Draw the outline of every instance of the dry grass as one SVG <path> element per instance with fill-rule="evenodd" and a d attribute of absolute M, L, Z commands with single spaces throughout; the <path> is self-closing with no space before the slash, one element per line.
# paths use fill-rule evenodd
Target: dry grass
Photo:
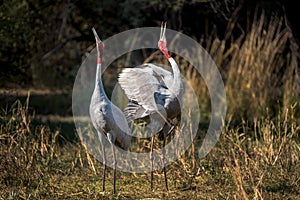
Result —
<path fill-rule="evenodd" d="M 265 109 L 269 108 L 272 116 L 277 116 L 278 106 L 286 109 L 297 101 L 299 91 L 297 70 L 299 53 L 297 51 L 298 46 L 294 41 L 291 30 L 284 20 L 284 18 L 274 16 L 268 19 L 263 13 L 258 19 L 254 19 L 251 29 L 246 32 L 242 32 L 239 38 L 229 38 L 230 34 L 225 39 L 220 39 L 212 34 L 208 38 L 200 40 L 200 44 L 205 42 L 204 47 L 213 58 L 221 73 L 225 84 L 227 96 L 228 108 L 227 114 L 235 118 L 244 118 L 251 120 L 257 116 L 264 115 Z M 189 72 L 188 70 L 187 74 L 195 88 L 196 92 L 200 96 L 201 102 L 207 103 L 208 92 L 203 81 L 199 77 L 196 71 Z M 232 28 L 236 24 L 229 24 L 228 33 L 232 32 Z"/>
<path fill-rule="evenodd" d="M 260 119 L 255 119 L 253 124 L 244 124 L 240 130 L 227 130 L 224 136 L 228 142 L 225 146 L 221 146 L 224 156 L 224 171 L 232 175 L 232 178 L 237 191 L 235 195 L 237 199 L 271 199 L 275 197 L 274 192 L 282 192 L 282 197 L 288 193 L 294 193 L 295 197 L 300 193 L 298 186 L 299 176 L 299 172 L 294 170 L 299 167 L 299 126 L 297 127 L 293 114 L 289 113 L 294 111 L 286 110 L 284 119 L 278 118 L 272 121 L 268 117 Z"/>
<path fill-rule="evenodd" d="M 28 113 L 27 102 L 23 106 L 18 100 L 9 111 L 2 112 L 1 119 L 0 146 L 1 150 L 0 175 L 0 194 L 3 199 L 105 199 L 140 199 L 144 198 L 185 199 L 277 199 L 287 198 L 296 199 L 300 194 L 299 182 L 300 178 L 300 146 L 299 137 L 300 127 L 294 116 L 294 108 L 292 107 L 284 112 L 283 119 L 280 114 L 275 120 L 268 117 L 256 118 L 253 123 L 245 121 L 240 126 L 233 128 L 229 121 L 224 129 L 217 145 L 206 158 L 199 160 L 198 155 L 199 140 L 195 140 L 186 153 L 168 167 L 169 185 L 171 191 L 165 192 L 162 171 L 155 171 L 155 191 L 150 191 L 150 174 L 134 174 L 118 172 L 118 196 L 112 196 L 112 172 L 109 168 L 106 193 L 101 191 L 101 180 L 102 164 L 90 156 L 85 148 L 79 144 L 67 142 L 60 143 L 60 135 L 58 131 L 53 133 L 45 126 L 32 127 L 31 122 L 33 116 Z M 149 150 L 146 142 L 142 150 Z"/>

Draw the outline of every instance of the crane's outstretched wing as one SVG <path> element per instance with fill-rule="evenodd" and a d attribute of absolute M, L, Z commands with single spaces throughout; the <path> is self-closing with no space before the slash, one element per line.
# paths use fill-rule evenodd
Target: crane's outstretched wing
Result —
<path fill-rule="evenodd" d="M 118 81 L 122 89 L 123 89 L 129 100 L 137 102 L 141 105 L 148 110 L 156 109 L 155 102 L 153 95 L 155 92 L 159 92 L 159 86 L 160 84 L 157 79 L 153 76 L 153 72 L 151 69 L 145 68 L 144 69 L 138 68 L 124 68 L 120 74 L 119 73 Z"/>
<path fill-rule="evenodd" d="M 128 120 L 134 120 L 132 119 L 142 118 L 160 109 L 156 106 L 160 105 L 163 107 L 164 103 L 164 99 L 168 97 L 169 93 L 168 89 L 165 85 L 160 82 L 159 74 L 151 67 L 145 66 L 147 67 L 139 68 L 127 68 L 123 69 L 119 76 L 118 80 L 121 87 L 124 91 L 130 101 L 125 110 L 125 114 Z M 170 74 L 165 73 L 166 76 Z"/>

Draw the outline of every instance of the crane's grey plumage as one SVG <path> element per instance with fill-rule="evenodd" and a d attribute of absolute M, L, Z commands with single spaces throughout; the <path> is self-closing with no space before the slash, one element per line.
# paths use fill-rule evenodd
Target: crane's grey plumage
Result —
<path fill-rule="evenodd" d="M 166 136 L 170 130 L 174 128 L 170 126 L 172 120 L 180 115 L 181 108 L 180 107 L 182 101 L 183 91 L 183 86 L 180 71 L 175 61 L 168 52 L 166 45 L 167 44 L 165 35 L 166 25 L 165 23 L 161 28 L 160 38 L 158 42 L 158 47 L 168 60 L 172 67 L 172 73 L 160 67 L 150 63 L 144 64 L 137 68 L 127 68 L 123 69 L 119 76 L 118 80 L 122 89 L 123 89 L 129 100 L 128 104 L 124 111 L 126 117 L 129 122 L 133 121 L 136 119 L 142 119 L 156 113 L 165 112 L 166 114 L 166 124 L 157 131 L 163 131 L 163 147 L 165 144 Z M 150 157 L 151 161 L 151 189 L 153 186 L 153 156 L 152 158 L 153 150 L 153 144 L 154 140 L 152 136 Z M 164 148 L 162 154 L 163 167 L 167 191 L 168 189 L 165 167 L 164 164 Z M 150 126 L 155 126 L 159 123 L 150 122 Z M 161 120 L 161 118 L 152 118 L 152 120 Z M 156 127 L 153 128 L 154 131 Z"/>
<path fill-rule="evenodd" d="M 104 168 L 103 169 L 103 184 L 102 186 L 104 192 L 105 188 L 105 183 L 106 163 L 105 148 L 103 142 L 107 137 L 108 140 L 111 145 L 113 156 L 114 178 L 114 183 L 113 181 L 114 189 L 113 188 L 115 194 L 116 190 L 116 168 L 117 162 L 116 160 L 114 144 L 115 144 L 127 151 L 130 146 L 131 140 L 131 136 L 127 121 L 123 112 L 109 100 L 104 90 L 101 78 L 101 68 L 102 58 L 104 47 L 103 43 L 98 36 L 94 28 L 92 28 L 96 40 L 97 52 L 97 66 L 95 83 L 95 87 L 91 98 L 90 107 L 90 116 L 94 127 L 97 131 L 99 139 L 101 143 Z"/>

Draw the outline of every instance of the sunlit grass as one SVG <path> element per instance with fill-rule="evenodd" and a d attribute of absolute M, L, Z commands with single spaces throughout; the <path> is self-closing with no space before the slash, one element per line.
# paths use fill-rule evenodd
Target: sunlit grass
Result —
<path fill-rule="evenodd" d="M 167 167 L 170 191 L 165 191 L 163 175 L 162 171 L 154 171 L 154 191 L 150 191 L 150 173 L 135 174 L 118 172 L 118 194 L 113 197 L 112 192 L 112 170 L 108 169 L 107 187 L 104 193 L 101 188 L 102 164 L 91 156 L 80 143 L 60 142 L 60 131 L 52 132 L 45 126 L 32 127 L 31 122 L 33 116 L 28 111 L 27 102 L 23 105 L 18 101 L 8 110 L 1 113 L 1 122 L 0 145 L 1 150 L 0 175 L 0 194 L 3 199 L 47 199 L 51 198 L 58 199 L 105 199 L 109 198 L 124 199 L 158 198 L 175 199 L 210 199 L 227 198 L 246 199 L 295 198 L 299 195 L 300 149 L 299 137 L 300 127 L 294 116 L 294 107 L 284 111 L 283 119 L 280 114 L 274 119 L 267 117 L 256 118 L 253 123 L 245 121 L 238 127 L 234 126 L 228 121 L 217 144 L 209 155 L 202 160 L 198 159 L 199 140 L 195 140 L 193 144 L 183 156 Z M 144 149 L 150 148 L 145 144 Z"/>
<path fill-rule="evenodd" d="M 268 17 L 263 14 L 261 16 L 257 15 L 257 19 L 254 20 L 250 29 L 246 32 L 242 32 L 239 38 L 230 38 L 230 33 L 235 24 L 229 24 L 227 32 L 229 33 L 225 38 L 221 39 L 216 36 L 212 35 L 207 38 L 203 38 L 200 42 L 211 56 L 221 72 L 225 84 L 228 106 L 227 114 L 236 119 L 244 118 L 251 120 L 258 116 L 265 115 L 265 109 L 268 108 L 271 115 L 276 117 L 280 108 L 286 109 L 293 104 L 298 101 L 299 89 L 297 85 L 298 78 L 297 77 L 298 58 L 299 54 L 296 49 L 298 46 L 293 39 L 293 35 L 290 28 L 286 23 L 285 19 L 276 16 Z M 201 106 L 209 104 L 209 95 L 204 83 L 197 72 L 186 64 L 184 68 L 186 73 L 193 85 L 196 92 L 201 100 Z"/>

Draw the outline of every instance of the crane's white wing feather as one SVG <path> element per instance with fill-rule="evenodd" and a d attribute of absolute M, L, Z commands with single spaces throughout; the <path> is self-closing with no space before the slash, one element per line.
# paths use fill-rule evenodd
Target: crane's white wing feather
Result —
<path fill-rule="evenodd" d="M 160 93 L 161 91 L 161 87 L 159 82 L 155 76 L 153 74 L 153 70 L 149 68 L 126 68 L 122 70 L 122 71 L 119 75 L 118 81 L 121 87 L 124 91 L 127 96 L 131 101 L 135 101 L 137 102 L 147 110 L 157 110 L 154 96 L 155 93 Z"/>
<path fill-rule="evenodd" d="M 157 111 L 162 112 L 162 108 L 164 110 L 165 100 L 170 97 L 169 85 L 171 87 L 172 82 L 173 78 L 172 73 L 162 68 L 152 64 L 148 63 L 136 68 L 127 68 L 123 69 L 119 76 L 118 80 L 121 87 L 124 91 L 130 101 L 124 111 L 126 118 L 130 121 L 136 119 L 145 117 Z"/>

